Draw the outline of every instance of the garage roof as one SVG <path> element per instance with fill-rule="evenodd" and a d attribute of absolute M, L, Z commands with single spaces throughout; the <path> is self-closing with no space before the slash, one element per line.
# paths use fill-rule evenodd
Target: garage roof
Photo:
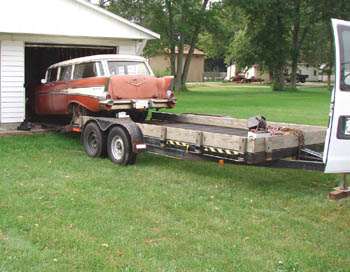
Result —
<path fill-rule="evenodd" d="M 0 1 L 0 33 L 13 34 L 24 34 L 47 35 L 63 36 L 86 37 L 129 39 L 158 39 L 160 36 L 156 33 L 92 4 L 84 0 L 18 0 L 14 2 L 10 1 Z"/>

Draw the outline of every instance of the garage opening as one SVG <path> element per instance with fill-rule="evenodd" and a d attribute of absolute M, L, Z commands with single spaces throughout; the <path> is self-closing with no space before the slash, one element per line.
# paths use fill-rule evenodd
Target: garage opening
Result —
<path fill-rule="evenodd" d="M 25 43 L 25 80 L 26 112 L 26 119 L 28 120 L 33 119 L 34 115 L 33 102 L 34 88 L 40 84 L 42 79 L 44 78 L 46 69 L 51 65 L 61 61 L 67 60 L 80 57 L 101 54 L 118 54 L 118 47 L 106 46 L 73 45 L 30 43 Z"/>

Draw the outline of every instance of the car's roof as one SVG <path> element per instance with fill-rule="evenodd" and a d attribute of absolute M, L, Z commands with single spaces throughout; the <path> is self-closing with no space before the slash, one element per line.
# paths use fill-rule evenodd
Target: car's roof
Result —
<path fill-rule="evenodd" d="M 84 57 L 77 58 L 64 61 L 52 65 L 48 68 L 53 68 L 58 66 L 62 66 L 75 64 L 85 62 L 98 61 L 102 60 L 121 61 L 145 61 L 145 58 L 139 56 L 129 55 L 109 54 L 106 54 L 102 55 L 96 55 Z"/>

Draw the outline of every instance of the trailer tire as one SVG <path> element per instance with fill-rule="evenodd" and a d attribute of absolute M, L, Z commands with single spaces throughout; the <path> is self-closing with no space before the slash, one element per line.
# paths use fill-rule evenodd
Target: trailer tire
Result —
<path fill-rule="evenodd" d="M 132 150 L 130 138 L 126 131 L 122 127 L 114 126 L 110 131 L 108 135 L 107 142 L 107 152 L 109 157 L 111 161 L 119 165 L 124 165 L 133 164 L 136 159 L 136 154 Z"/>
<path fill-rule="evenodd" d="M 89 157 L 101 157 L 105 155 L 106 146 L 104 137 L 103 133 L 95 122 L 89 122 L 84 129 L 83 136 L 83 141 L 85 149 L 86 152 Z"/>

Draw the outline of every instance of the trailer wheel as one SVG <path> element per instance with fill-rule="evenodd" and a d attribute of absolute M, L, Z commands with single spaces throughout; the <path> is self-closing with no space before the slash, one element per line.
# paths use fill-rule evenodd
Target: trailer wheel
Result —
<path fill-rule="evenodd" d="M 99 127 L 95 122 L 92 122 L 87 124 L 84 130 L 83 135 L 83 141 L 85 149 L 86 152 L 89 157 L 100 157 L 105 155 L 106 144 L 105 143 L 104 139 L 103 134 Z"/>
<path fill-rule="evenodd" d="M 129 137 L 127 133 L 123 128 L 119 127 L 116 126 L 111 129 L 108 135 L 107 142 L 107 149 L 108 155 L 112 162 L 113 162 L 120 165 L 126 165 L 135 163 L 136 155 L 132 150 L 131 142 Z"/>

